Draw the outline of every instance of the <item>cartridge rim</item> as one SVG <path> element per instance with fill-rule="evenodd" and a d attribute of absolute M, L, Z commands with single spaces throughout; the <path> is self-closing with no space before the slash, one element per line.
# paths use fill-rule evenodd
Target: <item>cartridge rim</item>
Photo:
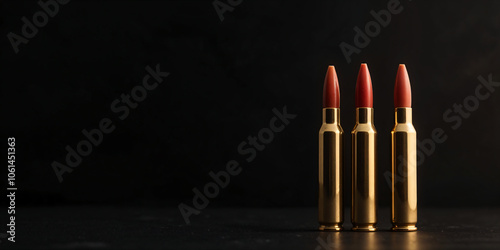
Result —
<path fill-rule="evenodd" d="M 368 224 L 354 224 L 352 230 L 355 231 L 372 232 L 377 230 L 376 225 L 375 223 L 373 223 Z"/>
<path fill-rule="evenodd" d="M 393 231 L 398 231 L 405 232 L 416 231 L 417 229 L 416 224 L 405 224 L 401 225 L 392 225 L 394 226 L 390 229 Z"/>
<path fill-rule="evenodd" d="M 319 230 L 326 231 L 339 231 L 343 230 L 343 228 L 341 224 L 339 223 L 333 223 L 335 224 L 330 224 L 320 225 Z"/>

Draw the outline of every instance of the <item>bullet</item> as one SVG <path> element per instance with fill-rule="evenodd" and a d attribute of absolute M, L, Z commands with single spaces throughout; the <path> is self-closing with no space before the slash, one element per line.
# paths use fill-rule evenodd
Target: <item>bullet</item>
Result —
<path fill-rule="evenodd" d="M 323 93 L 323 103 L 322 118 L 323 122 L 319 132 L 319 181 L 318 218 L 320 226 L 318 230 L 324 230 L 339 231 L 343 229 L 343 157 L 342 159 L 343 151 L 343 131 L 340 125 L 340 116 L 339 87 L 337 75 L 334 66 L 329 66 L 325 77 Z"/>
<path fill-rule="evenodd" d="M 413 126 L 412 121 L 411 94 L 411 87 L 407 71 L 404 64 L 400 64 L 398 70 L 396 79 L 394 92 L 395 114 L 395 125 L 391 132 L 392 150 L 392 211 L 391 218 L 393 231 L 416 231 L 417 215 L 417 148 L 416 131 Z"/>
<path fill-rule="evenodd" d="M 374 116 L 373 111 L 373 95 L 371 79 L 367 64 L 363 63 L 360 68 L 357 79 L 355 96 L 356 110 L 356 123 L 351 133 L 352 139 L 352 204 L 351 219 L 353 226 L 352 230 L 357 231 L 376 231 L 377 215 L 376 176 L 377 167 L 376 166 L 376 141 L 377 133 L 373 123 Z"/>

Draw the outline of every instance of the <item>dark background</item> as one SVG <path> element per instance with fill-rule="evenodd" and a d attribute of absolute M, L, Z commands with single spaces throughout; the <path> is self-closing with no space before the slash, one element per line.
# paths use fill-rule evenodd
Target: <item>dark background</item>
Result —
<path fill-rule="evenodd" d="M 60 7 L 58 14 L 15 54 L 7 38 L 9 32 L 20 34 L 23 16 L 30 18 L 41 8 L 33 1 L 0 1 L 1 58 L 0 63 L 2 138 L 16 136 L 18 204 L 25 206 L 89 204 L 136 205 L 177 207 L 180 202 L 191 204 L 194 187 L 201 189 L 210 179 L 207 173 L 225 169 L 226 162 L 234 159 L 241 163 L 243 171 L 210 203 L 210 207 L 224 206 L 269 207 L 316 206 L 318 131 L 321 125 L 321 101 L 324 75 L 329 64 L 335 65 L 339 76 L 341 95 L 341 123 L 345 131 L 345 172 L 346 202 L 350 196 L 350 131 L 354 125 L 354 88 L 360 62 L 367 62 L 373 79 L 375 120 L 379 141 L 378 145 L 379 205 L 390 206 L 390 189 L 383 174 L 390 170 L 390 131 L 393 125 L 393 86 L 398 64 L 406 63 L 412 84 L 414 125 L 420 140 L 431 137 L 432 129 L 442 128 L 448 136 L 418 168 L 419 206 L 500 206 L 499 158 L 500 94 L 495 92 L 454 131 L 442 118 L 444 112 L 474 93 L 480 75 L 500 82 L 500 1 L 401 1 L 402 13 L 392 16 L 391 23 L 348 63 L 339 48 L 341 42 L 353 44 L 354 26 L 362 27 L 373 18 L 369 11 L 387 9 L 387 1 L 244 1 L 221 21 L 210 1 L 73 1 Z M 64 174 L 64 181 L 59 183 L 51 166 L 52 161 L 65 162 L 66 145 L 73 147 L 84 137 L 80 131 L 97 128 L 100 119 L 110 117 L 116 127 L 71 174 Z M 157 64 L 170 74 L 123 122 L 109 109 L 112 102 L 141 82 L 147 65 L 153 67 Z M 298 116 L 249 164 L 237 151 L 238 144 L 268 125 L 273 115 L 272 108 L 283 109 Z M 6 185 L 6 169 L 2 168 L 1 182 Z"/>

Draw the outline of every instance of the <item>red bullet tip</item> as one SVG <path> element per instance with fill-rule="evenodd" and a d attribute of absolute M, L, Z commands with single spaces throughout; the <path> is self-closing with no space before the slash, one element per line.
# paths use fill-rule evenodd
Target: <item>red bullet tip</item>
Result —
<path fill-rule="evenodd" d="M 359 71 L 356 85 L 355 96 L 355 105 L 357 108 L 362 107 L 367 107 L 372 108 L 373 106 L 373 97 L 372 84 L 370 75 L 367 64 L 366 63 L 362 63 Z"/>
<path fill-rule="evenodd" d="M 395 107 L 406 107 L 411 108 L 411 87 L 409 78 L 408 73 L 404 64 L 400 64 L 398 68 L 398 70 L 395 83 L 394 94 L 394 103 Z"/>
<path fill-rule="evenodd" d="M 328 69 L 325 78 L 324 82 L 323 97 L 323 107 L 326 108 L 339 108 L 340 106 L 340 96 L 339 85 L 337 75 L 334 66 L 328 66 Z"/>

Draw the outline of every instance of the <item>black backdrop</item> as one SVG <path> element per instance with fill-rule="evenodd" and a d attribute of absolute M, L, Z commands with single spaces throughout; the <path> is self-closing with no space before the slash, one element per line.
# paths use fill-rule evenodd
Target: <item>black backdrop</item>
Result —
<path fill-rule="evenodd" d="M 355 27 L 362 28 L 375 18 L 369 12 L 385 10 L 389 1 L 329 1 L 307 2 L 277 1 L 244 1 L 226 13 L 222 22 L 211 1 L 73 1 L 61 6 L 57 14 L 15 53 L 8 37 L 9 31 L 20 35 L 24 16 L 29 19 L 42 8 L 33 1 L 1 1 L 0 77 L 2 100 L 2 140 L 16 136 L 18 203 L 26 205 L 82 204 L 165 205 L 176 207 L 180 202 L 191 203 L 194 188 L 202 189 L 211 179 L 208 172 L 224 170 L 227 162 L 233 159 L 241 163 L 242 171 L 211 201 L 210 206 L 315 206 L 317 195 L 317 135 L 321 122 L 321 100 L 324 75 L 328 64 L 334 64 L 340 79 L 342 125 L 345 131 L 345 167 L 346 201 L 350 194 L 350 131 L 354 125 L 354 88 L 360 62 L 368 62 L 374 89 L 375 123 L 379 138 L 378 149 L 379 205 L 390 206 L 390 190 L 384 175 L 390 168 L 390 132 L 393 122 L 393 86 L 398 64 L 405 63 L 412 81 L 414 121 L 419 140 L 430 138 L 433 129 L 440 128 L 446 133 L 446 141 L 437 145 L 418 167 L 419 206 L 485 206 L 500 205 L 499 159 L 500 91 L 492 92 L 454 129 L 455 122 L 446 122 L 442 115 L 456 103 L 473 105 L 480 76 L 500 83 L 500 3 L 496 1 L 401 1 L 402 12 L 392 15 L 390 22 L 348 63 L 339 46 L 343 42 L 354 45 Z M 97 128 L 104 117 L 110 118 L 116 127 L 88 156 L 59 182 L 52 166 L 54 161 L 65 164 L 66 146 L 75 147 L 84 137 L 81 131 Z M 122 121 L 110 108 L 113 101 L 137 86 L 148 73 L 144 68 L 157 66 L 170 74 Z M 270 124 L 274 108 L 281 111 L 284 106 L 296 117 L 249 163 L 238 152 L 238 145 Z M 2 168 L 1 182 L 6 186 L 6 168 Z"/>

